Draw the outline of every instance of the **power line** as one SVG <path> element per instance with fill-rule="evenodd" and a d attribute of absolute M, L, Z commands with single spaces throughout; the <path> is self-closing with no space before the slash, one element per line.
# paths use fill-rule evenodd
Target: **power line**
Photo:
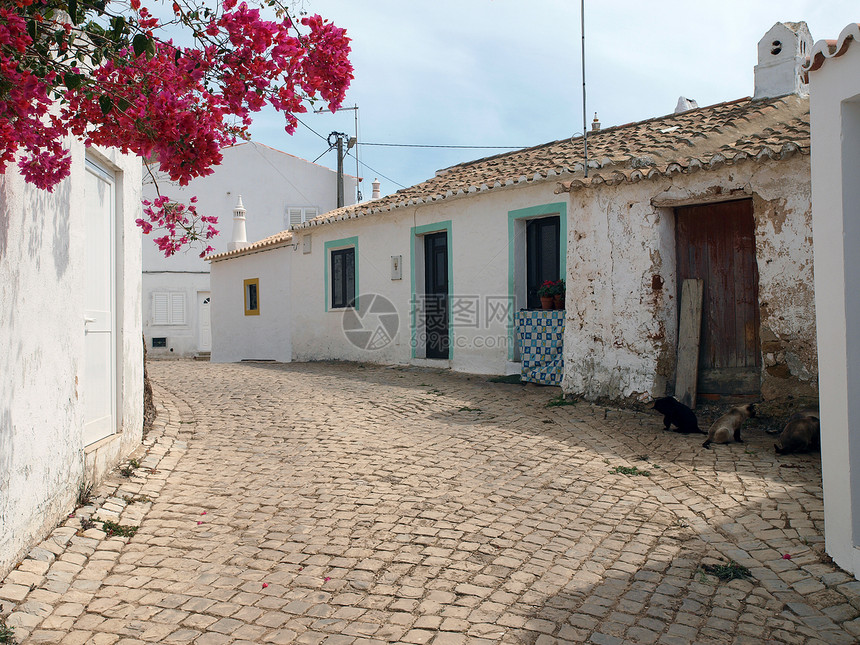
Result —
<path fill-rule="evenodd" d="M 296 120 L 302 125 L 320 138 L 327 142 L 328 144 L 328 142 L 327 138 L 322 135 L 306 124 L 300 119 L 299 120 L 296 116 Z"/>
<path fill-rule="evenodd" d="M 512 150 L 525 148 L 530 146 L 489 146 L 467 145 L 442 145 L 420 144 L 377 143 L 372 143 L 360 142 L 360 145 L 365 146 L 403 147 L 404 148 L 438 148 L 461 149 L 497 149 Z"/>
<path fill-rule="evenodd" d="M 358 160 L 358 163 L 380 176 L 398 186 L 402 188 L 407 188 L 404 185 L 390 178 L 378 171 L 368 165 L 362 161 Z M 348 156 L 355 158 L 351 153 L 347 153 Z"/>

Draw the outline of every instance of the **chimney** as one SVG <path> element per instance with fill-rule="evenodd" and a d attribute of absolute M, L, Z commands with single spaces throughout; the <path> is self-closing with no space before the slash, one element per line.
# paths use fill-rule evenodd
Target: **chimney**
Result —
<path fill-rule="evenodd" d="M 758 43 L 758 64 L 754 67 L 755 85 L 754 98 L 759 99 L 780 96 L 788 94 L 808 95 L 808 84 L 804 83 L 801 68 L 805 62 L 813 43 L 807 24 L 802 22 L 777 22 Z"/>
<path fill-rule="evenodd" d="M 698 108 L 697 102 L 693 99 L 689 99 L 680 95 L 675 109 L 673 114 L 678 114 L 694 109 Z"/>
<path fill-rule="evenodd" d="M 381 186 L 380 182 L 377 177 L 372 183 L 372 194 L 371 199 L 376 199 L 380 198 L 380 186 Z"/>
<path fill-rule="evenodd" d="M 601 123 L 598 119 L 597 112 L 595 112 L 594 118 L 592 122 L 591 127 L 592 131 L 599 131 L 601 127 Z"/>
<path fill-rule="evenodd" d="M 233 230 L 232 241 L 227 246 L 227 251 L 233 251 L 247 247 L 249 244 L 246 233 L 246 220 L 245 215 L 246 211 L 243 204 L 241 195 L 239 195 L 237 204 L 233 211 Z"/>

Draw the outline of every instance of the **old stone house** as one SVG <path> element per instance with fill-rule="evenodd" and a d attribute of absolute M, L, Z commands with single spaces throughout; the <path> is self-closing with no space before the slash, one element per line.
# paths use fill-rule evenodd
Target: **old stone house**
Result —
<path fill-rule="evenodd" d="M 249 240 L 256 241 L 335 208 L 337 204 L 336 171 L 254 141 L 239 142 L 222 150 L 223 160 L 209 175 L 193 179 L 186 187 L 172 183 L 156 169 L 144 173 L 143 196 L 153 200 L 159 193 L 186 204 L 191 197 L 197 197 L 198 213 L 219 216 L 218 230 L 222 233 L 211 241 L 217 252 L 227 251 L 230 240 L 231 215 L 240 198 L 248 213 L 245 235 Z M 196 250 L 183 251 L 167 259 L 147 237 L 143 249 L 143 328 L 149 354 L 154 357 L 187 357 L 211 352 L 211 324 L 210 305 L 212 298 L 208 263 L 199 257 Z M 345 204 L 355 203 L 357 178 L 345 175 Z"/>
<path fill-rule="evenodd" d="M 248 248 L 211 256 L 213 293 L 222 293 L 213 309 L 213 360 L 271 359 L 292 360 L 337 359 L 440 366 L 467 372 L 497 374 L 520 372 L 532 344 L 555 345 L 560 359 L 554 363 L 566 392 L 594 399 L 651 398 L 670 392 L 675 375 L 680 279 L 693 276 L 706 282 L 699 387 L 703 394 L 812 395 L 818 391 L 812 265 L 808 98 L 798 69 L 812 40 L 804 24 L 777 24 L 760 41 L 755 96 L 701 108 L 682 100 L 675 114 L 589 132 L 587 166 L 582 138 L 570 138 L 445 168 L 424 182 L 379 199 L 331 211 Z M 544 280 L 567 279 L 565 313 L 534 319 L 537 289 Z M 256 309 L 248 309 L 251 291 Z"/>

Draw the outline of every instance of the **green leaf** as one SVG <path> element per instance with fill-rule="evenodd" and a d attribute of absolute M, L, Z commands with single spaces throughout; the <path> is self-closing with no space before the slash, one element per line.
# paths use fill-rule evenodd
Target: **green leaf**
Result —
<path fill-rule="evenodd" d="M 77 0 L 68 0 L 67 7 L 69 16 L 71 20 L 74 25 L 78 25 L 80 22 L 80 17 L 78 13 L 78 4 Z"/>
<path fill-rule="evenodd" d="M 33 41 L 37 41 L 37 37 L 38 33 L 36 21 L 31 19 L 27 24 L 27 30 L 29 35 Z"/>
<path fill-rule="evenodd" d="M 117 16 L 112 19 L 113 32 L 112 30 L 112 39 L 116 41 L 122 34 L 124 30 L 126 25 L 126 19 L 122 16 Z"/>
<path fill-rule="evenodd" d="M 103 114 L 107 115 L 113 107 L 113 101 L 111 97 L 105 94 L 104 94 L 99 97 L 98 102 Z"/>
<path fill-rule="evenodd" d="M 66 86 L 69 90 L 73 90 L 77 88 L 81 85 L 83 78 L 82 74 L 69 73 L 64 74 L 64 82 Z"/>
<path fill-rule="evenodd" d="M 140 34 L 135 35 L 132 41 L 133 50 L 136 56 L 140 56 L 142 54 L 148 49 L 149 39 L 146 35 L 138 33 Z"/>

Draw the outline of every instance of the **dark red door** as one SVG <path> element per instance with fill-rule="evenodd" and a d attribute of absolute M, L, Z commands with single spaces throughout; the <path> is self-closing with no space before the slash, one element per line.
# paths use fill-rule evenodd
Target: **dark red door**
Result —
<path fill-rule="evenodd" d="M 761 358 L 759 338 L 758 275 L 756 260 L 752 200 L 740 200 L 707 205 L 676 208 L 676 244 L 679 299 L 682 281 L 690 277 L 704 280 L 701 340 L 699 356 L 698 392 L 708 394 L 754 394 L 760 391 Z"/>

